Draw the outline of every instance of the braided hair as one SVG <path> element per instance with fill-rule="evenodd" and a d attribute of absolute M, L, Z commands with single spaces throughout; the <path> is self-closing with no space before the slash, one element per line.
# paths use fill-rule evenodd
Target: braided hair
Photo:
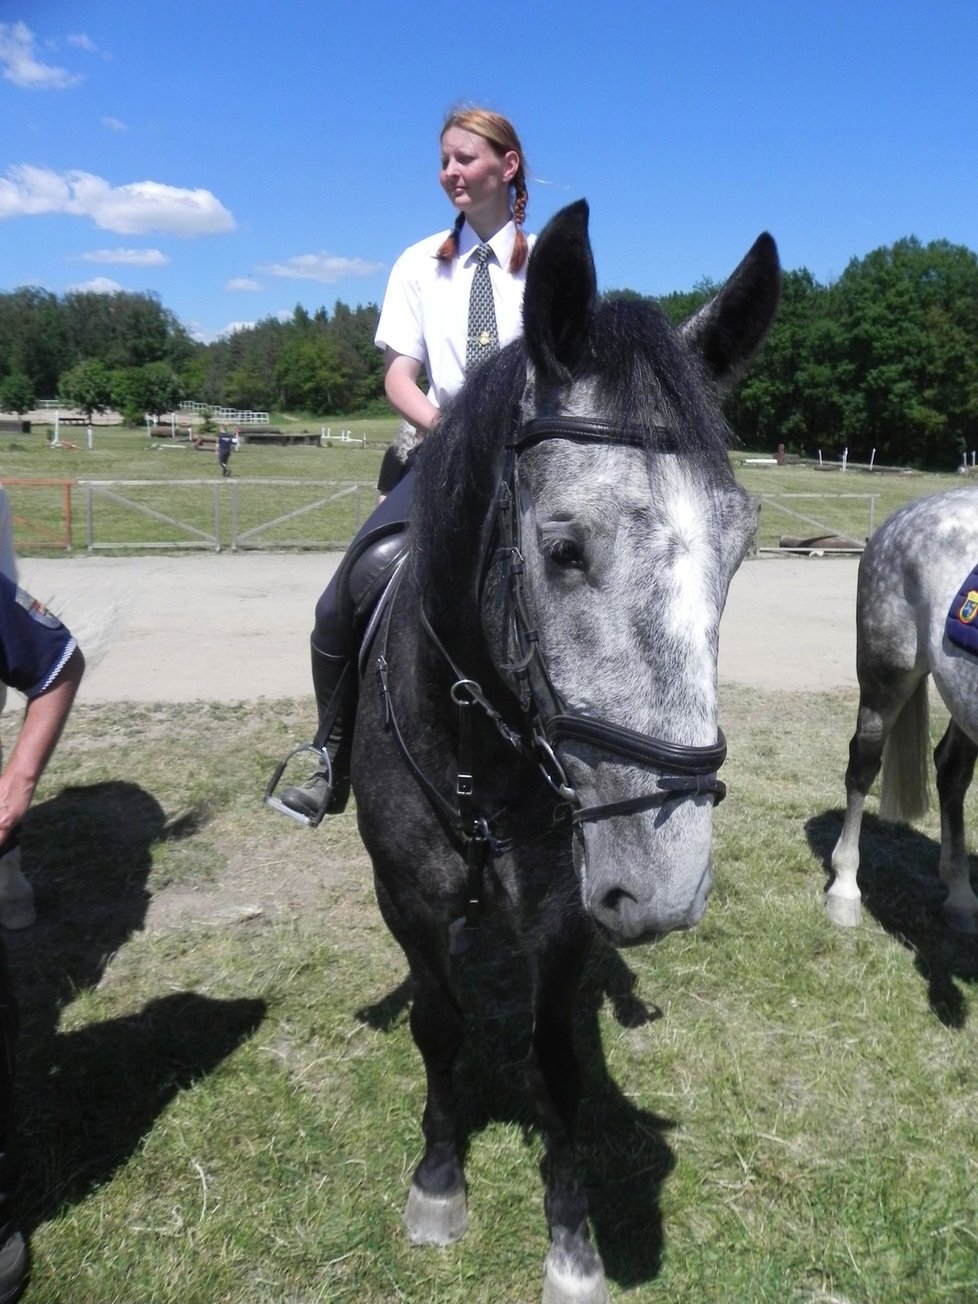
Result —
<path fill-rule="evenodd" d="M 476 107 L 459 108 L 448 115 L 442 127 L 441 136 L 452 127 L 483 137 L 500 158 L 511 151 L 518 154 L 520 163 L 511 183 L 513 194 L 513 218 L 516 229 L 516 236 L 508 270 L 515 274 L 525 263 L 529 253 L 528 244 L 523 228 L 528 198 L 523 150 L 515 129 L 508 119 L 490 110 Z M 437 251 L 436 258 L 449 263 L 457 256 L 461 229 L 464 223 L 464 214 L 458 213 L 452 230 Z"/>

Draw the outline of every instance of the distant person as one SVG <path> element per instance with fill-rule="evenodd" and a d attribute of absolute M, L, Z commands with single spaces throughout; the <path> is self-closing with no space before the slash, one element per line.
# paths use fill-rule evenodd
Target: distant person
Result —
<path fill-rule="evenodd" d="M 385 392 L 393 408 L 423 436 L 437 425 L 442 405 L 460 389 L 466 373 L 521 334 L 526 264 L 532 241 L 523 230 L 528 195 L 522 146 L 513 125 L 500 114 L 474 106 L 450 113 L 440 132 L 440 185 L 457 212 L 453 227 L 409 247 L 393 264 L 374 342 L 385 351 Z M 314 822 L 345 808 L 350 788 L 349 770 L 356 699 L 356 667 L 353 661 L 353 635 L 340 613 L 339 597 L 352 572 L 357 574 L 357 588 L 372 589 L 401 549 L 413 492 L 414 471 L 409 471 L 393 488 L 354 538 L 342 565 L 319 600 L 311 643 L 313 682 L 320 724 L 314 745 L 329 759 L 306 783 L 282 790 L 281 804 Z M 423 366 L 429 381 L 427 395 L 416 384 Z"/>
<path fill-rule="evenodd" d="M 0 851 L 16 838 L 39 781 L 59 739 L 84 671 L 84 659 L 72 635 L 60 621 L 9 579 L 0 574 L 0 681 L 24 693 L 28 702 L 19 735 L 0 777 Z M 29 1258 L 26 1238 L 14 1222 L 11 1205 L 19 1175 L 12 1155 L 14 1066 L 17 1026 L 16 1009 L 6 958 L 0 943 L 0 1174 L 0 1301 L 16 1300 L 26 1276 Z"/>
<path fill-rule="evenodd" d="M 229 459 L 235 446 L 233 437 L 229 435 L 225 427 L 221 425 L 217 445 L 217 458 L 221 468 L 222 476 L 226 478 L 230 476 Z"/>
<path fill-rule="evenodd" d="M 18 929 L 31 926 L 36 919 L 33 889 L 23 874 L 18 833 L 6 846 L 0 847 L 0 925 L 9 929 Z M 12 507 L 5 487 L 0 484 L 0 573 L 16 584 L 18 576 L 17 560 L 13 536 Z M 0 681 L 0 713 L 6 704 L 7 685 Z M 2 766 L 2 744 L 0 744 L 0 766 Z"/>

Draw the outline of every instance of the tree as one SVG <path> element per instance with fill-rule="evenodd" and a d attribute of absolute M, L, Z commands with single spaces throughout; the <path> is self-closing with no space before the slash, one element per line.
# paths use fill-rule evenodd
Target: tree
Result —
<path fill-rule="evenodd" d="M 100 360 L 92 358 L 82 361 L 63 374 L 58 384 L 58 393 L 62 402 L 79 408 L 90 421 L 93 412 L 104 412 L 112 403 L 112 378 L 108 369 Z"/>
<path fill-rule="evenodd" d="M 33 386 L 29 378 L 23 372 L 15 372 L 7 376 L 0 384 L 0 411 L 13 412 L 20 416 L 34 407 L 35 397 Z"/>
<path fill-rule="evenodd" d="M 140 424 L 147 413 L 156 415 L 172 411 L 182 399 L 184 391 L 182 382 L 169 364 L 161 361 L 139 367 L 117 370 L 111 374 L 110 383 L 111 402 L 122 412 L 125 419 L 129 424 Z"/>

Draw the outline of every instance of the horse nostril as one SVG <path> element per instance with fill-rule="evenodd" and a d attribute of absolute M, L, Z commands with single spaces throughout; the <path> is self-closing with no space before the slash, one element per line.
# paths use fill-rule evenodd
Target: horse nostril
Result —
<path fill-rule="evenodd" d="M 602 908 L 610 913 L 615 914 L 619 913 L 624 902 L 634 902 L 634 897 L 622 888 L 612 888 L 603 897 L 601 903 Z"/>

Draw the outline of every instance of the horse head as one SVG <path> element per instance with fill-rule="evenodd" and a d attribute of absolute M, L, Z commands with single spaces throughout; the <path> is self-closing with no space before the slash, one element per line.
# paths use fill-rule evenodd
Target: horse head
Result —
<path fill-rule="evenodd" d="M 513 517 L 520 561 L 516 595 L 512 574 L 498 580 L 510 588 L 510 615 L 500 618 L 498 601 L 483 603 L 489 642 L 502 640 L 501 671 L 513 692 L 534 698 L 529 708 L 574 808 L 574 854 L 584 908 L 611 942 L 627 945 L 695 924 L 704 912 L 711 880 L 712 809 L 723 789 L 714 774 L 724 752 L 718 721 L 717 668 L 719 625 L 730 580 L 749 547 L 756 518 L 749 496 L 734 480 L 727 454 L 728 434 L 717 397 L 763 338 L 779 301 L 780 273 L 774 241 L 762 234 L 719 293 L 677 331 L 652 301 L 598 300 L 584 202 L 561 211 L 540 236 L 529 263 L 524 304 L 526 381 L 511 450 Z"/>

